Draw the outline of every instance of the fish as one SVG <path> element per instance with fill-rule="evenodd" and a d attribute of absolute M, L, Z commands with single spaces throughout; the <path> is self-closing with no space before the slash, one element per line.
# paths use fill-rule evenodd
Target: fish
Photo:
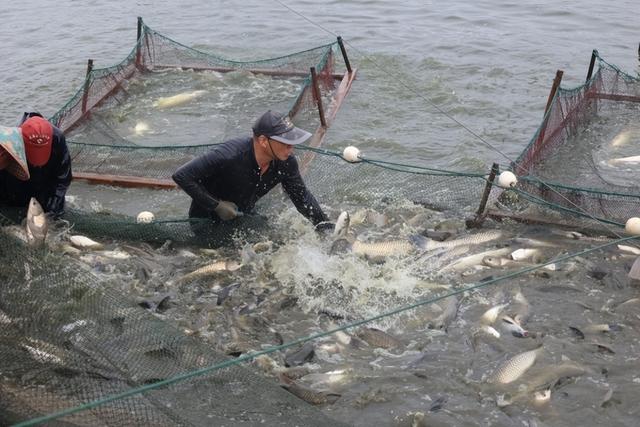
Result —
<path fill-rule="evenodd" d="M 466 270 L 468 268 L 477 265 L 483 264 L 483 260 L 487 257 L 499 257 L 507 254 L 511 252 L 511 248 L 501 248 L 499 249 L 494 249 L 486 251 L 476 254 L 469 255 L 465 257 L 459 259 L 454 262 L 443 267 L 439 271 L 441 272 Z"/>
<path fill-rule="evenodd" d="M 480 320 L 483 325 L 490 325 L 494 323 L 497 319 L 499 314 L 508 304 L 500 304 L 495 306 L 494 306 L 489 309 L 483 313 Z"/>
<path fill-rule="evenodd" d="M 529 260 L 537 264 L 540 259 L 540 253 L 539 249 L 535 248 L 521 248 L 512 252 L 510 256 L 512 260 L 518 261 Z"/>
<path fill-rule="evenodd" d="M 367 327 L 365 328 L 359 328 L 356 332 L 356 336 L 364 341 L 371 346 L 383 348 L 387 349 L 404 347 L 401 341 L 387 333 L 381 330 L 374 328 Z"/>
<path fill-rule="evenodd" d="M 24 349 L 30 354 L 32 358 L 41 363 L 52 363 L 58 365 L 64 365 L 62 350 L 50 344 L 40 340 L 27 337 L 26 340 L 29 343 L 22 343 L 21 346 Z"/>
<path fill-rule="evenodd" d="M 529 334 L 519 323 L 509 316 L 505 315 L 501 317 L 501 327 L 505 330 L 509 332 L 514 336 L 519 338 L 523 338 L 528 336 Z"/>
<path fill-rule="evenodd" d="M 150 130 L 149 125 L 145 122 L 137 122 L 134 128 L 134 131 L 135 135 L 142 135 Z"/>
<path fill-rule="evenodd" d="M 419 242 L 419 246 L 424 250 L 431 250 L 441 248 L 451 248 L 468 245 L 478 245 L 502 238 L 504 236 L 504 232 L 500 230 L 488 230 L 488 231 L 477 233 L 467 235 L 467 236 L 456 239 L 441 241 L 432 240 L 421 236 L 424 240 Z"/>
<path fill-rule="evenodd" d="M 635 155 L 637 156 L 632 156 L 620 158 L 616 158 L 610 159 L 606 162 L 611 166 L 619 164 L 631 165 L 640 163 L 640 155 Z"/>
<path fill-rule="evenodd" d="M 237 270 L 241 268 L 242 264 L 237 261 L 233 260 L 219 260 L 199 268 L 181 277 L 177 282 L 183 282 L 192 280 L 196 279 L 221 272 L 232 272 Z"/>
<path fill-rule="evenodd" d="M 447 331 L 448 327 L 455 319 L 457 315 L 459 305 L 461 302 L 456 295 L 451 295 L 443 300 L 445 305 L 443 310 L 437 318 L 429 325 L 428 324 L 429 329 L 439 329 Z"/>
<path fill-rule="evenodd" d="M 640 248 L 634 247 L 636 246 L 624 245 L 620 245 L 621 244 L 617 245 L 617 247 L 620 251 L 631 254 L 636 255 L 640 255 Z"/>
<path fill-rule="evenodd" d="M 522 261 L 518 261 L 511 259 L 503 257 L 489 255 L 482 258 L 482 264 L 494 268 L 500 268 L 504 267 L 509 268 L 523 268 L 532 267 L 538 264 L 530 263 Z M 557 267 L 555 263 L 551 263 L 540 267 L 541 268 L 552 271 L 556 271 Z"/>
<path fill-rule="evenodd" d="M 415 251 L 417 247 L 411 240 L 407 239 L 405 240 L 383 241 L 371 243 L 362 242 L 357 240 L 352 243 L 351 249 L 354 254 L 361 256 L 374 261 L 380 260 L 392 256 L 405 256 Z"/>
<path fill-rule="evenodd" d="M 542 346 L 535 349 L 521 353 L 509 359 L 498 368 L 489 379 L 490 383 L 508 384 L 520 378 L 535 362 L 539 354 L 542 350 Z"/>
<path fill-rule="evenodd" d="M 303 364 L 310 361 L 314 358 L 315 354 L 315 347 L 313 342 L 309 341 L 304 344 L 301 348 L 292 351 L 286 354 L 284 359 L 286 368 L 287 367 L 304 365 Z"/>
<path fill-rule="evenodd" d="M 153 104 L 153 106 L 159 109 L 169 108 L 179 106 L 191 101 L 207 93 L 207 90 L 196 90 L 196 91 L 180 93 L 169 97 L 161 97 L 156 100 Z"/>
<path fill-rule="evenodd" d="M 27 213 L 26 224 L 26 229 L 27 241 L 30 246 L 36 248 L 43 247 L 49 226 L 47 217 L 42 207 L 36 198 L 32 197 L 30 200 Z"/>
<path fill-rule="evenodd" d="M 612 332 L 618 332 L 622 330 L 622 326 L 615 324 L 589 324 L 579 328 L 572 326 L 568 327 L 581 338 L 588 334 L 598 334 Z"/>
<path fill-rule="evenodd" d="M 285 389 L 301 399 L 311 404 L 315 405 L 332 404 L 336 402 L 341 396 L 341 394 L 320 392 L 301 385 L 292 380 L 285 375 L 279 374 L 278 377 L 282 383 L 281 386 Z"/>
<path fill-rule="evenodd" d="M 633 130 L 625 129 L 618 133 L 611 141 L 610 145 L 615 148 L 621 147 L 628 144 L 632 137 L 638 136 L 637 130 Z"/>
<path fill-rule="evenodd" d="M 350 224 L 350 216 L 347 211 L 343 211 L 339 215 L 335 225 L 333 235 L 339 238 L 345 238 L 349 230 Z"/>
<path fill-rule="evenodd" d="M 640 256 L 636 258 L 636 259 L 632 265 L 627 275 L 631 280 L 640 280 Z"/>
<path fill-rule="evenodd" d="M 334 242 L 331 249 L 331 253 L 343 252 L 349 249 L 354 253 L 373 261 L 384 261 L 385 258 L 393 256 L 405 256 L 418 251 L 430 251 L 438 249 L 452 249 L 460 246 L 473 245 L 477 245 L 497 239 L 503 236 L 503 232 L 499 230 L 492 230 L 486 232 L 474 234 L 457 239 L 444 241 L 436 241 L 421 235 L 412 235 L 405 239 L 373 242 L 364 242 L 356 240 L 352 242 L 343 241 L 347 239 L 339 239 Z"/>
<path fill-rule="evenodd" d="M 76 247 L 83 249 L 102 249 L 103 245 L 85 236 L 79 235 L 74 235 L 69 237 L 71 244 Z"/>
<path fill-rule="evenodd" d="M 513 297 L 514 304 L 510 311 L 514 320 L 519 324 L 522 325 L 527 322 L 530 314 L 530 306 L 528 301 L 519 289 Z"/>

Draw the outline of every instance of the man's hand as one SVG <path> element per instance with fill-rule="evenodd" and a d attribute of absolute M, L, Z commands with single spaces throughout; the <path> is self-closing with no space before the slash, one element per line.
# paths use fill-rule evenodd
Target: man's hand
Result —
<path fill-rule="evenodd" d="M 235 218 L 241 214 L 238 210 L 238 208 L 236 204 L 232 202 L 226 201 L 220 201 L 214 210 L 218 217 L 224 221 L 228 221 Z"/>

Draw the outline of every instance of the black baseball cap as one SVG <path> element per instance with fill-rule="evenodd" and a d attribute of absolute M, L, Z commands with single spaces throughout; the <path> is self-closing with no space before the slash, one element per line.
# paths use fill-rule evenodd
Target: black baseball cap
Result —
<path fill-rule="evenodd" d="M 311 137 L 311 133 L 294 126 L 289 117 L 280 113 L 269 110 L 256 120 L 252 128 L 255 136 L 264 135 L 279 142 L 290 145 L 297 145 L 302 143 Z"/>

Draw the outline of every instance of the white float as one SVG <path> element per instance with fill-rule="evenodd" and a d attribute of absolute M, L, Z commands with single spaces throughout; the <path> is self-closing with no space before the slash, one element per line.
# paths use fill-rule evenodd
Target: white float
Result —
<path fill-rule="evenodd" d="M 357 147 L 353 146 L 349 146 L 344 149 L 343 153 L 343 157 L 346 161 L 351 162 L 358 162 L 362 160 L 360 157 L 360 151 Z"/>
<path fill-rule="evenodd" d="M 154 214 L 151 212 L 147 211 L 143 211 L 138 214 L 138 215 L 136 219 L 137 223 L 148 223 L 152 222 L 155 218 Z"/>
<path fill-rule="evenodd" d="M 625 225 L 625 229 L 629 234 L 636 235 L 640 235 L 640 218 L 636 217 L 632 217 L 627 220 L 627 221 Z"/>
<path fill-rule="evenodd" d="M 505 188 L 509 188 L 514 187 L 517 183 L 517 178 L 513 172 L 509 171 L 504 171 L 499 175 L 498 180 L 498 185 L 501 187 Z"/>

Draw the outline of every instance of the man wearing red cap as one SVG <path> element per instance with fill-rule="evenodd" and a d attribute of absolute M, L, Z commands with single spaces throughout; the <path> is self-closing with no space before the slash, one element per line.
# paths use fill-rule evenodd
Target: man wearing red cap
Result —
<path fill-rule="evenodd" d="M 17 128 L 0 127 L 0 205 L 26 207 L 31 197 L 35 197 L 42 206 L 44 210 L 56 218 L 62 215 L 64 208 L 65 195 L 72 178 L 70 157 L 63 133 L 38 113 L 25 113 L 22 124 Z"/>

